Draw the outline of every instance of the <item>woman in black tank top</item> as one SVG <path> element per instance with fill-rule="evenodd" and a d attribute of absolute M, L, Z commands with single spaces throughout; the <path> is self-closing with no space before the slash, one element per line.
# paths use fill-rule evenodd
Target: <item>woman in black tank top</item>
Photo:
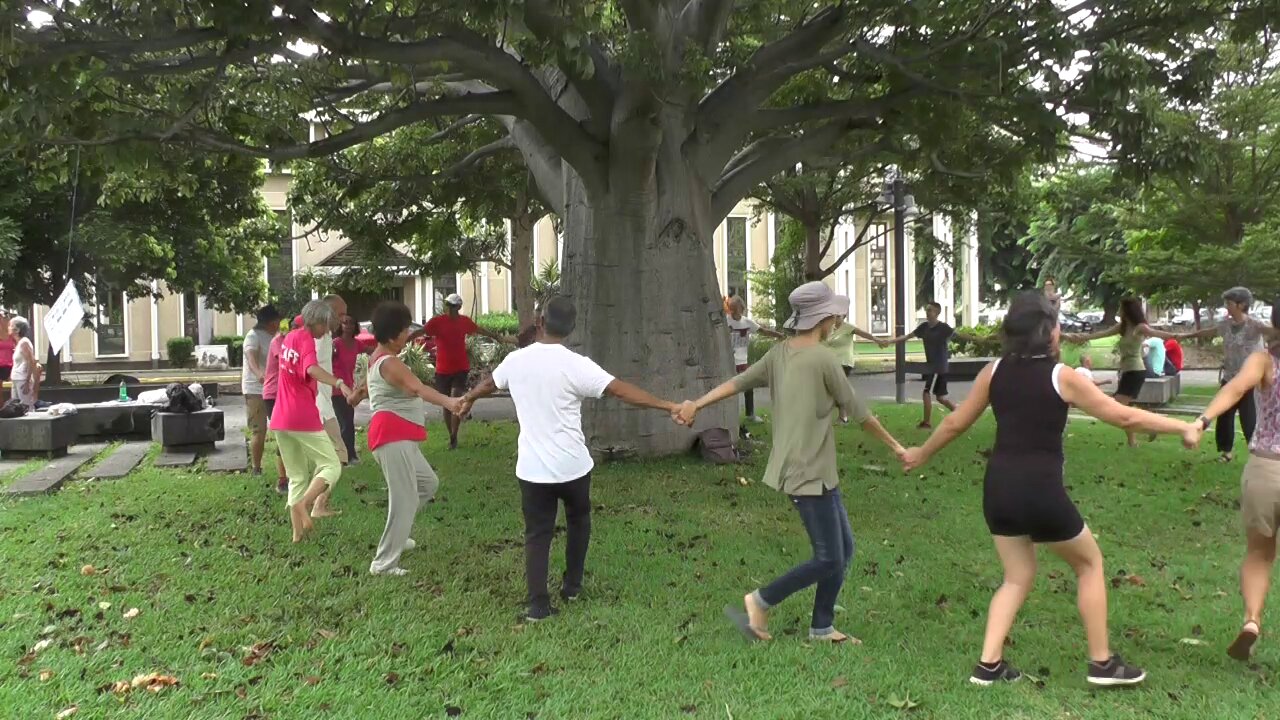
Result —
<path fill-rule="evenodd" d="M 1031 588 L 1036 572 L 1036 544 L 1044 544 L 1070 564 L 1078 577 L 1078 602 L 1088 641 L 1088 683 L 1103 686 L 1130 685 L 1143 681 L 1146 673 L 1112 654 L 1108 642 L 1106 581 L 1100 549 L 1063 486 L 1063 435 L 1070 405 L 1100 420 L 1128 430 L 1181 435 L 1189 448 L 1200 441 L 1200 423 L 1187 423 L 1118 404 L 1087 379 L 1057 361 L 1060 332 L 1055 309 L 1043 294 L 1031 290 L 1015 298 L 1003 324 L 1004 356 L 981 371 L 964 403 L 940 425 L 923 447 L 909 449 L 904 456 L 906 470 L 914 470 L 971 427 L 990 405 L 997 421 L 996 441 L 984 478 L 983 511 L 1004 569 L 1004 581 L 991 601 L 982 653 L 970 681 L 982 685 L 1018 680 L 1022 675 L 1003 659 L 1003 646 L 1019 610 Z"/>

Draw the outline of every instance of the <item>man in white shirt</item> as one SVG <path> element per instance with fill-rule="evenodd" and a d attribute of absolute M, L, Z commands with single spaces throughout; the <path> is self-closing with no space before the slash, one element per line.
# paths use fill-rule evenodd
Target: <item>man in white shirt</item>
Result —
<path fill-rule="evenodd" d="M 335 447 L 339 461 L 344 467 L 351 461 L 337 421 L 337 417 L 332 401 L 332 388 L 318 382 L 316 402 L 325 430 Z M 326 296 L 324 300 L 334 311 L 335 322 L 328 333 L 315 340 L 317 363 L 324 371 L 332 375 L 333 371 L 333 331 L 337 329 L 340 318 L 347 314 L 347 305 L 341 296 L 335 294 Z M 330 490 L 325 490 L 314 503 L 311 515 L 314 518 L 334 516 L 340 513 L 330 507 Z"/>
<path fill-rule="evenodd" d="M 566 568 L 560 593 L 565 602 L 576 599 L 581 591 L 590 534 L 590 479 L 594 465 L 581 425 L 581 400 L 609 395 L 634 406 L 660 410 L 675 415 L 680 405 L 656 398 L 644 390 L 613 377 L 590 359 L 569 350 L 562 343 L 576 325 L 576 309 L 568 298 L 558 297 L 549 300 L 536 321 L 538 342 L 512 352 L 484 382 L 463 396 L 465 412 L 475 400 L 500 389 L 509 390 L 515 404 L 520 428 L 516 474 L 520 484 L 525 525 L 526 574 L 529 608 L 526 616 L 529 621 L 543 620 L 558 612 L 551 604 L 547 586 L 550 547 L 560 501 L 564 503 L 567 529 Z"/>
<path fill-rule="evenodd" d="M 255 326 L 246 334 L 243 344 L 242 375 L 242 392 L 245 402 L 247 423 L 251 430 L 251 467 L 254 475 L 261 475 L 268 420 L 264 397 L 264 379 L 271 341 L 278 332 L 281 318 L 274 306 L 268 305 L 261 308 L 257 313 Z"/>

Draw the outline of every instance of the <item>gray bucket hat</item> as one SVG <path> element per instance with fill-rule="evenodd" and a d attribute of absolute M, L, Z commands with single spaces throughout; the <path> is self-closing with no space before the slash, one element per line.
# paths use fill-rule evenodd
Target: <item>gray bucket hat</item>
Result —
<path fill-rule="evenodd" d="M 813 281 L 800 286 L 789 295 L 789 302 L 793 310 L 791 318 L 786 322 L 785 327 L 800 332 L 811 330 L 826 318 L 834 316 L 847 316 L 851 302 L 848 297 L 838 295 L 822 281 Z"/>

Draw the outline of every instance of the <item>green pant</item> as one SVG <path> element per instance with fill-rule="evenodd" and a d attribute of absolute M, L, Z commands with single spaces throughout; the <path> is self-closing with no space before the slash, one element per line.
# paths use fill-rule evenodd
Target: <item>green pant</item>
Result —
<path fill-rule="evenodd" d="M 291 507 L 301 500 L 313 479 L 320 478 L 331 488 L 338 482 L 342 469 L 332 441 L 327 433 L 322 430 L 313 432 L 293 431 L 274 431 L 276 440 L 289 482 L 287 505 Z"/>

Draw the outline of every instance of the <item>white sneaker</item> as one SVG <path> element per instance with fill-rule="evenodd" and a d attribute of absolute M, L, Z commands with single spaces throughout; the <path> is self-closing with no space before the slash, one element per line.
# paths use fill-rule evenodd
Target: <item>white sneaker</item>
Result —
<path fill-rule="evenodd" d="M 397 566 L 382 570 L 376 570 L 372 568 L 370 570 L 370 574 L 377 576 L 383 575 L 388 576 L 394 576 L 398 577 L 407 575 L 408 571 L 405 569 Z"/>
<path fill-rule="evenodd" d="M 417 545 L 415 539 L 410 538 L 405 541 L 403 551 L 407 551 L 416 549 Z"/>

